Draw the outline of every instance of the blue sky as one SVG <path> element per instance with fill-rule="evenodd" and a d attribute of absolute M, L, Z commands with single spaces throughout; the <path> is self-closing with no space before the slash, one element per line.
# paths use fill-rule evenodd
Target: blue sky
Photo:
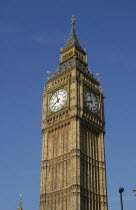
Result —
<path fill-rule="evenodd" d="M 118 188 L 122 186 L 126 189 L 123 194 L 124 198 L 124 209 L 129 209 L 134 210 L 136 205 L 136 198 L 133 196 L 132 189 L 136 187 L 136 160 L 135 156 L 136 140 L 136 113 L 135 109 L 136 105 L 136 20 L 136 2 L 133 0 L 86 0 L 52 1 L 42 0 L 38 1 L 34 0 L 11 0 L 0 0 L 0 93 L 1 97 L 0 110 L 0 125 L 1 129 L 0 136 L 0 196 L 0 209 L 5 210 L 13 210 L 17 208 L 19 201 L 19 194 L 23 193 L 23 204 L 24 210 L 38 210 L 39 206 L 40 173 L 41 157 L 41 121 L 42 99 L 41 95 L 47 78 L 47 72 L 49 69 L 53 73 L 58 66 L 59 50 L 65 43 L 70 33 L 70 17 L 75 14 L 76 22 L 76 32 L 82 46 L 86 46 L 88 58 L 89 68 L 94 73 L 99 72 L 102 86 L 106 97 L 105 101 L 106 133 L 105 140 L 107 171 L 107 179 L 109 203 L 109 210 L 120 210 L 120 206 Z"/>

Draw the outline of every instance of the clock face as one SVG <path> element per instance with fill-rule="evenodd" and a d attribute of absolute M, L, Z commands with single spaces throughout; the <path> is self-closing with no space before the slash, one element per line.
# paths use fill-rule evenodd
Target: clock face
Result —
<path fill-rule="evenodd" d="M 54 93 L 53 94 L 50 99 L 49 102 L 49 109 L 53 112 L 59 111 L 61 109 L 65 103 L 67 99 L 67 91 L 64 89 L 60 89 L 58 90 Z"/>
<path fill-rule="evenodd" d="M 85 90 L 84 93 L 84 100 L 86 105 L 91 112 L 96 113 L 99 111 L 99 105 L 97 97 L 89 90 Z"/>

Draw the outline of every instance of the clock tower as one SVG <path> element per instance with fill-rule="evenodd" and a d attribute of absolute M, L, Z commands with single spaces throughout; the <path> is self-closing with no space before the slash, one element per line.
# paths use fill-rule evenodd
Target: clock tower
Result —
<path fill-rule="evenodd" d="M 70 35 L 64 47 L 60 52 L 60 57 L 58 69 L 56 71 L 49 79 L 43 93 L 42 131 L 43 136 L 42 143 L 42 158 L 41 175 L 40 198 L 40 210 L 107 210 L 106 171 L 105 161 L 104 142 L 105 126 L 103 96 L 99 81 L 93 76 L 88 67 L 86 52 L 82 47 L 79 42 L 76 35 L 74 18 L 72 18 L 72 26 Z"/>

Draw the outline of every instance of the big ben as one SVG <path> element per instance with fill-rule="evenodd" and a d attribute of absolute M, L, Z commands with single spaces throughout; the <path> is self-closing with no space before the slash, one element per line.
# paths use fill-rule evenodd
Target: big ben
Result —
<path fill-rule="evenodd" d="M 40 210 L 108 210 L 107 200 L 106 179 L 106 172 L 104 140 L 105 129 L 104 108 L 104 96 L 99 82 L 90 71 L 88 67 L 86 51 L 81 46 L 76 35 L 75 28 L 75 21 L 73 17 L 71 20 L 72 25 L 70 35 L 65 45 L 60 51 L 60 56 L 58 69 L 56 71 L 49 79 L 43 93 L 42 129 L 42 133 L 43 137 L 42 142 L 42 156 L 41 175 L 40 198 Z"/>

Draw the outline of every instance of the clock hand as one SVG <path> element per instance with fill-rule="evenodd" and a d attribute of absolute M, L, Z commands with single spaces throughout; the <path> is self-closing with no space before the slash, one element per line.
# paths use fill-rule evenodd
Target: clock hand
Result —
<path fill-rule="evenodd" d="M 59 99 L 57 95 L 57 101 L 59 104 L 60 97 Z"/>
<path fill-rule="evenodd" d="M 56 99 L 56 102 L 51 106 L 54 106 L 58 101 Z"/>
<path fill-rule="evenodd" d="M 59 99 L 57 95 L 57 100 L 56 101 L 53 105 L 53 106 L 57 103 L 59 103 L 60 97 Z"/>

